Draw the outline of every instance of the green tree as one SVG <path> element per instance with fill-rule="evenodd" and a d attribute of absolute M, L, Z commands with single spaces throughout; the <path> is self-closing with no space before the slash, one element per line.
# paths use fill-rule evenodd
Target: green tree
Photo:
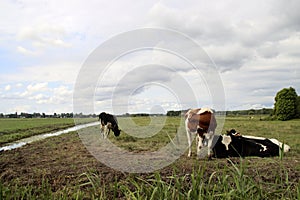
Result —
<path fill-rule="evenodd" d="M 296 117 L 296 103 L 298 95 L 297 94 L 294 88 L 290 87 L 291 88 L 285 88 L 281 90 L 276 94 L 274 108 L 274 113 L 278 120 L 282 120 L 283 121 L 292 119 Z"/>
<path fill-rule="evenodd" d="M 296 113 L 295 117 L 298 118 L 300 118 L 300 96 L 298 96 L 296 102 Z"/>

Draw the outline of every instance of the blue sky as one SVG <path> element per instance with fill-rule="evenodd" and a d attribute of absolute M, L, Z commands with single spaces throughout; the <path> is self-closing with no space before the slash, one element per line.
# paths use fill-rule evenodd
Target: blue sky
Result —
<path fill-rule="evenodd" d="M 277 91 L 283 88 L 293 86 L 300 95 L 300 2 L 296 0 L 286 1 L 282 0 L 250 1 L 227 0 L 199 1 L 193 0 L 183 1 L 149 1 L 145 2 L 129 0 L 119 1 L 84 1 L 80 0 L 70 1 L 2 0 L 0 6 L 0 113 L 23 112 L 40 112 L 51 113 L 72 112 L 74 85 L 81 67 L 88 57 L 99 45 L 118 34 L 135 29 L 149 27 L 165 28 L 178 31 L 190 37 L 204 49 L 215 64 L 223 84 L 225 96 L 225 108 L 229 110 L 272 107 L 274 102 L 274 97 Z M 105 90 L 116 91 L 116 85 L 124 77 L 128 76 L 135 87 L 123 85 L 121 94 L 132 91 L 151 80 L 149 74 L 154 73 L 152 77 L 158 77 L 153 85 L 145 87 L 140 92 L 130 92 L 128 105 L 122 105 L 130 112 L 151 112 L 154 108 L 162 111 L 199 106 L 212 106 L 211 97 L 203 79 L 193 77 L 193 70 L 175 72 L 167 76 L 164 70 L 157 70 L 146 73 L 139 72 L 137 77 L 128 74 L 132 66 L 142 65 L 143 63 L 164 64 L 178 69 L 180 61 L 173 57 L 160 52 L 148 52 L 148 54 L 136 54 L 133 59 L 121 60 L 109 69 L 114 76 L 110 76 L 106 81 L 107 87 L 97 89 L 95 101 L 95 112 L 105 111 L 112 112 L 110 94 Z M 157 85 L 175 84 L 178 77 L 182 77 L 186 80 L 190 80 L 191 85 L 204 84 L 196 95 L 198 99 L 197 104 L 178 101 L 177 94 Z"/>

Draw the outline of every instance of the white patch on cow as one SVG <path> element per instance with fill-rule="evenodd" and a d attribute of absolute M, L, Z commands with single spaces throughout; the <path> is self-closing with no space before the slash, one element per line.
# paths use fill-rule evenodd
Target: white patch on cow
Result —
<path fill-rule="evenodd" d="M 103 139 L 107 139 L 108 136 L 111 128 L 112 126 L 112 125 L 109 121 L 106 125 L 102 125 L 101 120 L 100 121 L 100 134 L 101 134 Z"/>
<path fill-rule="evenodd" d="M 192 156 L 191 155 L 191 147 L 193 138 L 192 134 L 194 135 L 188 127 L 188 122 L 189 124 L 188 117 L 185 121 L 185 125 L 187 134 L 188 143 L 188 147 L 189 151 L 188 152 L 188 157 Z M 197 147 L 198 149 L 198 144 Z"/>
<path fill-rule="evenodd" d="M 282 147 L 283 143 L 279 142 L 277 139 L 271 138 L 273 139 L 269 139 L 270 141 L 279 146 L 280 150 Z M 290 150 L 290 146 L 286 144 L 284 144 L 284 150 L 283 148 L 284 152 L 289 152 Z"/>
<path fill-rule="evenodd" d="M 270 141 L 279 146 L 281 146 L 283 144 L 276 139 L 272 139 L 274 138 L 268 140 L 270 140 Z"/>
<path fill-rule="evenodd" d="M 261 140 L 265 140 L 266 138 L 261 137 L 251 136 L 243 135 L 244 138 L 254 139 Z"/>
<path fill-rule="evenodd" d="M 269 139 L 270 141 L 279 146 L 279 148 L 282 148 L 283 143 L 279 142 L 277 139 L 271 138 L 273 139 Z M 267 139 L 262 137 L 249 136 L 243 135 L 243 137 L 251 139 L 263 140 Z M 284 152 L 286 152 L 290 151 L 290 146 L 286 144 L 284 144 Z"/>
<path fill-rule="evenodd" d="M 263 149 L 260 150 L 260 153 L 262 151 L 266 151 L 267 150 L 267 146 L 260 144 Z"/>
<path fill-rule="evenodd" d="M 205 112 L 208 112 L 213 113 L 213 111 L 209 108 L 201 108 L 197 113 L 197 114 L 201 114 Z"/>
<path fill-rule="evenodd" d="M 223 143 L 226 147 L 226 150 L 229 150 L 229 145 L 231 142 L 232 141 L 230 136 L 224 135 L 222 135 L 222 145 Z"/>

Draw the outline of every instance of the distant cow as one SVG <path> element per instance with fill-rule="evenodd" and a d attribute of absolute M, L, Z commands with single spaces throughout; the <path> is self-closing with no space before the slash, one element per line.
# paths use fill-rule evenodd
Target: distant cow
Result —
<path fill-rule="evenodd" d="M 231 131 L 227 131 L 227 135 L 214 136 L 214 140 L 217 140 L 213 148 L 213 157 L 217 158 L 238 157 L 245 157 L 249 156 L 266 157 L 279 156 L 279 151 L 280 153 L 282 146 L 284 152 L 288 152 L 291 148 L 287 145 L 282 143 L 275 139 L 269 139 L 260 137 L 246 136 L 242 136 L 233 129 Z"/>
<path fill-rule="evenodd" d="M 212 110 L 208 108 L 199 108 L 197 109 L 190 109 L 185 115 L 185 125 L 187 134 L 189 149 L 188 153 L 188 157 L 192 156 L 191 155 L 191 147 L 192 141 L 194 136 L 197 136 L 196 144 L 197 150 L 197 154 L 199 157 L 200 150 L 204 145 L 204 139 L 207 139 L 208 152 L 208 156 L 210 159 L 212 152 L 212 142 L 215 130 L 217 126 L 217 123 L 214 114 Z"/>
<path fill-rule="evenodd" d="M 118 126 L 118 123 L 116 117 L 110 114 L 103 112 L 99 115 L 100 125 L 100 131 L 103 137 L 104 138 L 108 138 L 106 137 L 110 134 L 109 133 L 111 129 L 113 131 L 115 136 L 119 136 L 121 131 Z"/>

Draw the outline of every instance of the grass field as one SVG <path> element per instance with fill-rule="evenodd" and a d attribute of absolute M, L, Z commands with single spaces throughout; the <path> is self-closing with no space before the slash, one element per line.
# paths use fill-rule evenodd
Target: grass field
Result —
<path fill-rule="evenodd" d="M 243 159 L 239 158 L 204 160 L 197 160 L 195 156 L 188 159 L 185 154 L 178 159 L 173 164 L 153 173 L 133 174 L 116 171 L 99 162 L 88 152 L 75 131 L 70 133 L 36 142 L 11 151 L 0 152 L 0 199 L 139 199 L 300 199 L 300 136 L 300 120 L 295 120 L 283 122 L 279 121 L 262 121 L 258 118 L 250 119 L 246 117 L 227 117 L 222 133 L 229 129 L 234 128 L 242 134 L 276 138 L 291 146 L 291 152 L 286 153 L 283 157 L 265 158 L 252 157 Z M 166 121 L 161 131 L 153 137 L 145 138 L 137 138 L 122 132 L 119 139 L 110 134 L 109 140 L 125 150 L 138 153 L 157 150 L 170 141 L 180 124 L 180 118 L 170 117 Z M 132 120 L 141 127 L 149 125 L 151 121 L 146 117 L 137 117 Z M 119 119 L 120 124 L 124 119 L 126 125 L 126 118 Z M 89 127 L 96 130 L 100 127 Z M 196 150 L 193 145 L 193 153 Z"/>
<path fill-rule="evenodd" d="M 4 144 L 5 143 L 12 142 L 17 140 L 35 135 L 52 132 L 74 126 L 74 122 L 73 118 L 37 118 L 19 119 L 14 118 L 10 119 L 0 119 L 0 146 Z M 81 122 L 86 122 L 95 121 L 95 119 L 82 119 Z"/>

